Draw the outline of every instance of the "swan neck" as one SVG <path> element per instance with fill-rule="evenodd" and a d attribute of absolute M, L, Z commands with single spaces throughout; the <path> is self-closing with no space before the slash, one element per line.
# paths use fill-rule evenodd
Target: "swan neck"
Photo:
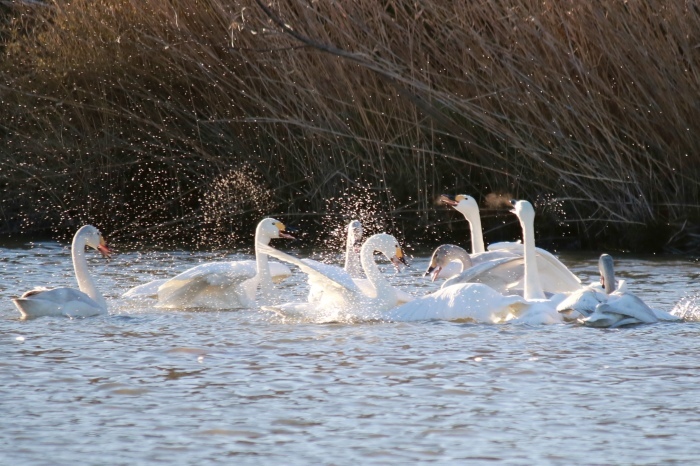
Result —
<path fill-rule="evenodd" d="M 377 266 L 373 256 L 375 248 L 371 239 L 365 242 L 361 248 L 360 261 L 363 269 L 368 280 L 376 290 L 377 298 L 389 298 L 394 291 Z"/>
<path fill-rule="evenodd" d="M 468 253 L 464 250 L 460 248 L 454 252 L 454 260 L 458 260 L 461 264 L 461 272 L 472 266 L 472 262 L 471 258 Z"/>
<path fill-rule="evenodd" d="M 272 288 L 272 280 L 269 265 L 269 256 L 265 253 L 260 251 L 258 247 L 259 244 L 267 246 L 270 242 L 270 238 L 266 237 L 262 237 L 256 231 L 255 242 L 256 274 L 255 279 L 256 277 L 258 283 L 264 288 Z"/>
<path fill-rule="evenodd" d="M 346 242 L 345 259 L 344 269 L 349 272 L 350 272 L 353 267 L 353 259 L 354 253 L 353 248 L 352 241 L 349 236 Z"/>
<path fill-rule="evenodd" d="M 534 221 L 523 221 L 521 218 L 521 226 L 523 230 L 524 256 L 524 267 L 525 271 L 524 276 L 525 281 L 524 294 L 524 299 L 545 299 L 545 295 L 541 284 L 537 267 L 536 256 L 536 250 L 534 234 Z"/>
<path fill-rule="evenodd" d="M 615 280 L 614 270 L 611 264 L 606 263 L 600 270 L 602 276 L 603 276 L 605 287 L 605 293 L 609 295 L 613 293 L 617 289 L 617 284 Z"/>
<path fill-rule="evenodd" d="M 479 214 L 467 219 L 470 225 L 470 229 L 472 248 L 472 254 L 478 253 L 485 252 L 485 248 L 483 236 L 482 226 Z"/>
<path fill-rule="evenodd" d="M 85 254 L 85 238 L 79 233 L 75 235 L 72 243 L 71 252 L 75 274 L 79 289 L 91 298 L 102 308 L 106 310 L 107 306 L 104 298 L 97 288 L 88 270 L 87 260 Z"/>

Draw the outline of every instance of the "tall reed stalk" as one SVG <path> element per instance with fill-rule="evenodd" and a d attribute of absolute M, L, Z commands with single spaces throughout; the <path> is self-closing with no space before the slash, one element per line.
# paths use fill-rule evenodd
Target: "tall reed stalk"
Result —
<path fill-rule="evenodd" d="M 561 2 L 466 0 L 435 2 L 357 0 L 352 2 L 181 0 L 57 0 L 5 3 L 0 94 L 0 181 L 4 194 L 0 209 L 4 232 L 68 228 L 85 221 L 101 224 L 124 242 L 145 239 L 165 243 L 209 244 L 239 237 L 254 219 L 271 214 L 303 224 L 310 230 L 326 228 L 328 217 L 340 222 L 362 213 L 332 200 L 370 191 L 381 226 L 427 242 L 441 241 L 465 227 L 454 213 L 435 207 L 434 201 L 442 191 L 468 193 L 483 201 L 492 193 L 539 201 L 539 229 L 549 238 L 586 246 L 685 249 L 697 246 L 700 169 L 697 112 L 700 89 L 700 11 L 691 2 L 646 1 Z M 494 239 L 513 233 L 499 227 L 508 217 L 486 208 L 485 226 Z"/>

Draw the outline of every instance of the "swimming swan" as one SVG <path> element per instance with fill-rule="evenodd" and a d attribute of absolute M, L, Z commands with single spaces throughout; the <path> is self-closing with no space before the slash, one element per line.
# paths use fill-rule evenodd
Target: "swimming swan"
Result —
<path fill-rule="evenodd" d="M 537 250 L 535 246 L 534 225 L 535 211 L 531 204 L 525 200 L 514 201 L 510 201 L 514 207 L 512 211 L 518 218 L 523 232 L 524 280 L 523 297 L 528 303 L 521 308 L 515 322 L 533 325 L 561 323 L 563 320 L 556 307 L 566 296 L 560 294 L 548 299 L 547 298 L 541 284 L 537 258 Z"/>
<path fill-rule="evenodd" d="M 287 232 L 284 224 L 272 218 L 265 218 L 258 223 L 255 234 L 255 261 L 250 260 L 206 263 L 189 269 L 166 281 L 158 287 L 157 294 L 158 302 L 155 307 L 166 308 L 185 308 L 200 307 L 216 309 L 250 308 L 256 306 L 256 293 L 258 286 L 263 293 L 269 293 L 273 288 L 273 280 L 267 254 L 261 251 L 261 246 L 267 246 L 272 239 L 280 238 L 293 239 Z"/>
<path fill-rule="evenodd" d="M 13 302 L 20 312 L 23 319 L 45 316 L 56 316 L 83 317 L 107 313 L 107 305 L 104 298 L 97 289 L 94 282 L 87 269 L 87 261 L 85 255 L 85 246 L 98 250 L 104 257 L 109 257 L 111 253 L 98 229 L 90 225 L 86 225 L 79 229 L 74 236 L 71 249 L 72 260 L 79 289 L 64 287 L 50 289 L 39 288 L 26 292 L 19 298 L 13 298 Z"/>
<path fill-rule="evenodd" d="M 457 276 L 445 278 L 452 278 L 451 284 L 470 282 L 483 282 L 502 292 L 510 292 L 523 289 L 524 265 L 524 245 L 519 242 L 500 242 L 489 245 L 488 251 L 484 251 L 484 244 L 478 205 L 473 197 L 461 194 L 454 197 L 447 195 L 442 195 L 440 200 L 462 213 L 470 224 L 473 248 L 473 253 L 469 256 L 475 266 L 485 262 L 492 262 L 490 266 L 486 266 L 473 270 L 467 268 Z M 581 286 L 580 279 L 553 255 L 544 249 L 536 248 L 535 260 L 543 288 L 546 293 L 553 294 L 577 291 Z"/>
<path fill-rule="evenodd" d="M 295 265 L 308 275 L 308 280 L 311 287 L 319 287 L 322 291 L 314 294 L 320 298 L 317 302 L 291 303 L 265 308 L 289 316 L 313 318 L 322 313 L 326 313 L 325 320 L 345 320 L 364 319 L 369 315 L 374 315 L 397 305 L 399 301 L 397 290 L 389 283 L 377 267 L 373 257 L 375 251 L 382 253 L 397 267 L 402 263 L 406 264 L 403 253 L 396 240 L 392 235 L 381 233 L 372 236 L 365 241 L 360 250 L 360 261 L 370 287 L 359 286 L 345 270 L 335 266 L 308 259 L 300 259 L 267 246 L 261 249 L 271 256 Z"/>
<path fill-rule="evenodd" d="M 658 318 L 655 312 L 639 298 L 631 293 L 627 292 L 624 282 L 617 284 L 615 280 L 613 258 L 607 254 L 602 254 L 599 260 L 599 268 L 601 275 L 601 284 L 606 293 L 603 300 L 592 308 L 583 309 L 579 304 L 577 311 L 582 314 L 587 315 L 579 321 L 587 326 L 602 328 L 617 328 L 629 325 L 658 322 Z"/>
<path fill-rule="evenodd" d="M 366 278 L 362 278 L 363 274 L 360 258 L 360 252 L 362 243 L 363 229 L 360 220 L 352 220 L 347 226 L 345 260 L 344 269 L 353 279 L 356 284 L 361 287 L 372 287 Z M 321 298 L 324 288 L 319 286 L 312 286 L 309 291 L 308 298 L 308 302 L 319 302 Z"/>

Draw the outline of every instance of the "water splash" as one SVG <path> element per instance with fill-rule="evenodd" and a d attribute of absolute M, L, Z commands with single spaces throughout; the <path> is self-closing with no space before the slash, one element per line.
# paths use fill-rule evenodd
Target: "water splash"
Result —
<path fill-rule="evenodd" d="M 669 313 L 680 318 L 686 321 L 700 321 L 700 295 L 691 295 L 681 298 Z"/>
<path fill-rule="evenodd" d="M 395 200 L 390 191 L 386 190 L 379 191 L 371 188 L 369 185 L 358 184 L 347 187 L 338 197 L 326 198 L 325 203 L 325 214 L 322 219 L 325 234 L 324 245 L 332 252 L 336 253 L 344 251 L 347 231 L 347 223 L 352 220 L 358 220 L 362 223 L 363 233 L 365 238 L 377 233 L 390 233 L 397 237 L 402 236 L 394 223 L 392 213 Z"/>
<path fill-rule="evenodd" d="M 198 239 L 199 245 L 210 247 L 223 247 L 233 242 L 237 242 L 243 239 L 249 240 L 251 235 L 251 226 L 270 211 L 273 204 L 273 192 L 267 188 L 260 173 L 252 166 L 244 164 L 219 175 L 213 179 L 200 200 L 202 212 L 202 226 Z"/>

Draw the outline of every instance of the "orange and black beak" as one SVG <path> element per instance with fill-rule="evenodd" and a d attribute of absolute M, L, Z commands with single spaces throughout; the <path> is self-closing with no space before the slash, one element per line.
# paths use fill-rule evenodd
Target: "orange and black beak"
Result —
<path fill-rule="evenodd" d="M 279 230 L 279 236 L 280 238 L 289 239 L 296 239 L 295 237 L 290 234 L 291 233 L 297 231 L 297 229 L 295 228 L 290 227 L 286 227 L 283 223 L 279 222 L 276 225 Z"/>
<path fill-rule="evenodd" d="M 100 238 L 100 243 L 98 246 L 97 250 L 101 253 L 103 257 L 110 258 L 112 253 L 112 252 L 107 246 L 105 241 L 101 236 Z"/>

